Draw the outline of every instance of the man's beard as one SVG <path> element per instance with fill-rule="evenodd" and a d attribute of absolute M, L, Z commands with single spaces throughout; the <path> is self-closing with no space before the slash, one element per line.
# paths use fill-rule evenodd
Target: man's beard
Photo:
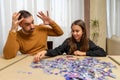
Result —
<path fill-rule="evenodd" d="M 34 28 L 32 28 L 28 31 L 27 32 L 24 28 L 23 31 L 23 32 L 27 34 L 31 34 L 34 30 Z"/>

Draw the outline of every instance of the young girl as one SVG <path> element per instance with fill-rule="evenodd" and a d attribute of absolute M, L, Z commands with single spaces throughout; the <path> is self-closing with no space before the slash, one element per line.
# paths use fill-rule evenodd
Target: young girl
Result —
<path fill-rule="evenodd" d="M 80 20 L 77 20 L 73 22 L 71 26 L 71 37 L 67 38 L 62 44 L 54 49 L 49 50 L 41 52 L 40 54 L 35 56 L 34 59 L 35 62 L 39 61 L 43 56 L 52 56 L 50 57 L 54 56 L 61 55 L 64 53 L 68 54 L 69 55 L 84 56 L 94 56 L 103 57 L 107 55 L 107 53 L 100 47 L 96 45 L 90 40 L 87 38 L 86 26 L 85 25 L 84 21 Z"/>

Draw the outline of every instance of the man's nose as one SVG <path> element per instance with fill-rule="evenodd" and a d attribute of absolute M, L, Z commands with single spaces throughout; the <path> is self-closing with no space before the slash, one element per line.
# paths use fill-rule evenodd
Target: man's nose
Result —
<path fill-rule="evenodd" d="M 30 26 L 31 29 L 34 29 L 34 25 L 32 23 Z"/>

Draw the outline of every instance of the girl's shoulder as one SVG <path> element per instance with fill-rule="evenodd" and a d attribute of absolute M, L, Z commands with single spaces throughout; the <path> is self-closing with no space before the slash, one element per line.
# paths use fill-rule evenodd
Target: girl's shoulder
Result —
<path fill-rule="evenodd" d="M 71 39 L 71 37 L 68 37 L 68 39 L 67 37 L 65 41 L 69 42 Z"/>

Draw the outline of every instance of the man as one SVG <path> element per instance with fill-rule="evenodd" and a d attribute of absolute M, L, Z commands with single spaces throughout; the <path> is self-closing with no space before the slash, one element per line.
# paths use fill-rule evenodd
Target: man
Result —
<path fill-rule="evenodd" d="M 37 54 L 36 55 L 47 50 L 47 37 L 50 36 L 59 36 L 63 34 L 63 32 L 59 26 L 51 19 L 50 19 L 47 11 L 47 17 L 42 11 L 37 13 L 40 13 L 37 16 L 41 19 L 42 19 L 44 24 L 36 25 L 34 25 L 34 21 L 33 16 L 29 12 L 25 10 L 22 10 L 17 13 L 13 13 L 12 20 L 12 26 L 8 36 L 8 38 L 5 45 L 3 50 L 3 54 L 4 58 L 8 59 L 12 58 L 16 56 L 18 51 L 19 51 L 23 54 L 28 54 L 33 55 Z M 18 26 L 22 27 L 20 28 L 22 29 L 18 30 Z"/>

